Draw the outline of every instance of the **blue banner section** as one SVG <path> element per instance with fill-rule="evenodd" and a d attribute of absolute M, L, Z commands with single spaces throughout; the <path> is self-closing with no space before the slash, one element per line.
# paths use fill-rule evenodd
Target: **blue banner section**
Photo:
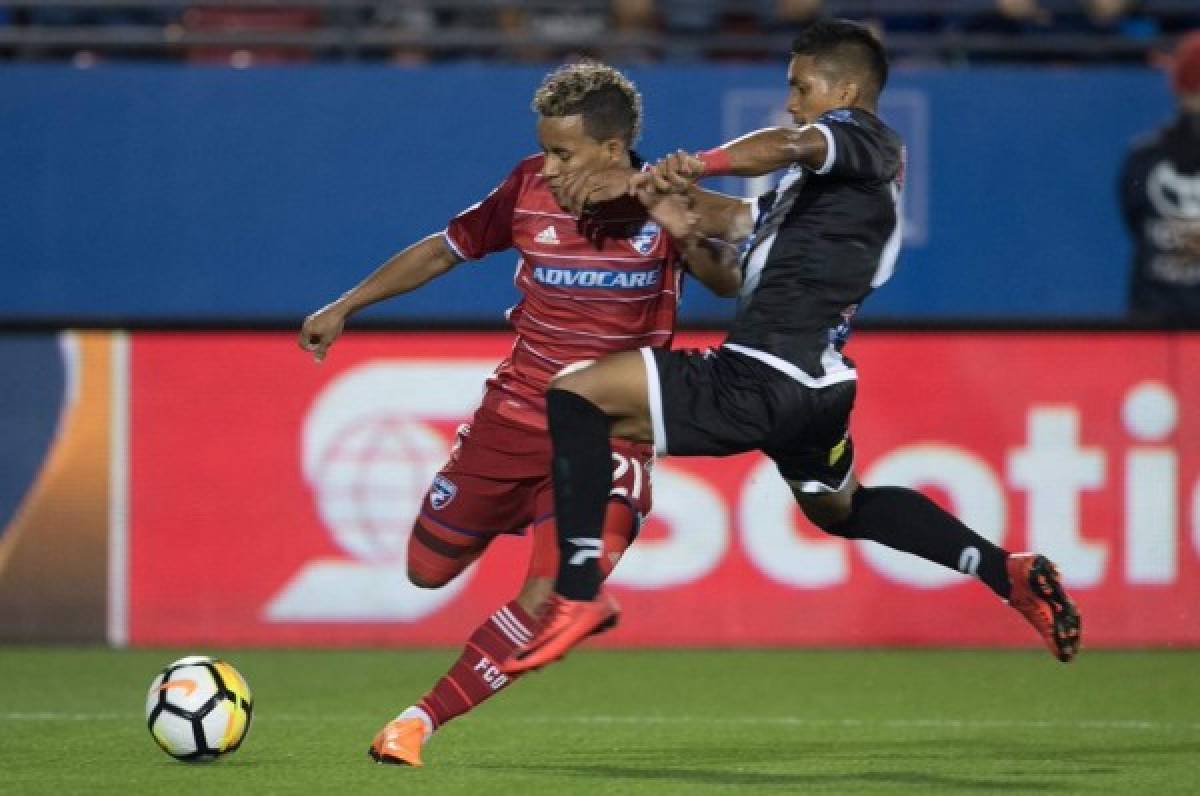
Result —
<path fill-rule="evenodd" d="M 40 334 L 0 338 L 0 361 L 5 362 L 0 374 L 0 437 L 4 452 L 0 460 L 0 537 L 2 537 L 23 502 L 42 467 L 57 430 L 59 419 L 67 400 L 67 363 L 64 358 L 65 351 L 57 336 Z"/>
<path fill-rule="evenodd" d="M 77 70 L 60 66 L 9 66 L 0 71 L 0 131 L 5 163 L 0 201 L 0 270 L 6 277 L 0 316 L 21 319 L 70 316 L 212 320 L 297 318 L 341 293 L 394 251 L 443 227 L 450 216 L 485 195 L 535 143 L 529 100 L 543 69 L 470 65 L 416 70 L 334 66 L 243 71 L 165 66 Z M 1116 317 L 1123 313 L 1128 247 L 1116 208 L 1115 180 L 1127 141 L 1171 115 L 1171 101 L 1159 75 L 1140 70 L 896 71 L 882 113 L 905 136 L 911 154 L 905 210 L 908 232 L 896 277 L 865 305 L 864 316 L 909 318 Z M 639 149 L 650 158 L 677 148 L 704 148 L 782 116 L 784 63 L 774 67 L 643 67 L 629 70 L 646 97 L 646 133 Z M 459 269 L 421 290 L 371 311 L 373 318 L 480 322 L 494 319 L 517 298 L 511 280 L 515 258 L 503 254 Z M 695 287 L 685 293 L 685 319 L 723 321 L 733 306 Z M 725 190 L 757 190 L 766 184 L 726 181 Z"/>

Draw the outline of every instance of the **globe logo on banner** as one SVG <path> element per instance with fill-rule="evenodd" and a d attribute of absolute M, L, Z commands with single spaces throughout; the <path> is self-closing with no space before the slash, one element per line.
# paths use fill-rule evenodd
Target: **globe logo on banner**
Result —
<path fill-rule="evenodd" d="M 411 361 L 374 361 L 345 372 L 320 393 L 306 416 L 301 439 L 304 478 L 310 487 L 318 515 L 343 556 L 309 561 L 266 606 L 266 619 L 273 621 L 414 621 L 426 617 L 454 598 L 474 573 L 470 569 L 440 590 L 418 589 L 407 580 L 405 555 L 411 528 L 435 474 L 449 454 L 450 443 L 432 424 L 458 422 L 472 412 L 482 394 L 483 381 L 492 371 L 492 363 L 450 363 Z"/>
<path fill-rule="evenodd" d="M 317 452 L 316 464 L 309 475 L 321 517 L 333 538 L 344 551 L 364 562 L 402 563 L 408 536 L 407 530 L 420 507 L 430 476 L 445 460 L 447 447 L 436 431 L 402 413 L 382 411 L 368 415 L 348 418 L 346 425 L 332 429 L 333 434 Z"/>

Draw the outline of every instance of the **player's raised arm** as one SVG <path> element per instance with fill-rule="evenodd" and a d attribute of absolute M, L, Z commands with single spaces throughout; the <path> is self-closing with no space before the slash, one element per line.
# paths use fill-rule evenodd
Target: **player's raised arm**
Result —
<path fill-rule="evenodd" d="M 817 125 L 807 125 L 802 127 L 774 127 L 761 129 L 744 135 L 717 148 L 698 153 L 696 157 L 703 169 L 701 176 L 731 175 L 744 177 L 761 176 L 795 164 L 803 165 L 817 171 L 825 167 L 829 152 L 829 138 Z"/>
<path fill-rule="evenodd" d="M 444 234 L 438 233 L 429 236 L 394 255 L 356 286 L 331 303 L 311 314 L 304 321 L 298 341 L 301 348 L 312 353 L 317 362 L 323 360 L 328 349 L 342 332 L 346 319 L 359 310 L 377 302 L 414 290 L 432 279 L 445 273 L 462 260 L 448 244 Z"/>

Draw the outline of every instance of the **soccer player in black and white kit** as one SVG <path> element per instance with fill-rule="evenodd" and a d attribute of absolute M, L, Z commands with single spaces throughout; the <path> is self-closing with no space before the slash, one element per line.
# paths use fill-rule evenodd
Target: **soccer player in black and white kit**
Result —
<path fill-rule="evenodd" d="M 796 40 L 788 69 L 788 108 L 796 126 L 763 129 L 698 155 L 678 153 L 661 161 L 651 173 L 627 176 L 631 186 L 652 180 L 658 190 L 689 193 L 699 234 L 747 243 L 737 316 L 723 346 L 703 352 L 646 348 L 614 354 L 559 374 L 547 393 L 560 558 L 554 595 L 546 607 L 541 631 L 503 665 L 506 671 L 525 671 L 559 658 L 612 616 L 612 601 L 599 593 L 598 549 L 603 511 L 612 483 L 608 436 L 653 442 L 659 451 L 674 455 L 727 455 L 758 449 L 774 460 L 808 519 L 828 533 L 847 538 L 872 540 L 977 577 L 1033 624 L 1053 654 L 1066 663 L 1079 649 L 1081 621 L 1051 562 L 1039 554 L 1009 554 L 972 530 L 918 492 L 900 487 L 862 487 L 854 476 L 849 420 L 857 386 L 855 364 L 842 354 L 852 317 L 863 300 L 891 276 L 902 237 L 898 204 L 904 157 L 901 139 L 874 114 L 887 76 L 887 59 L 879 42 L 861 24 L 825 19 L 804 30 Z M 702 175 L 765 175 L 786 166 L 789 170 L 776 189 L 751 202 L 701 190 L 693 185 Z M 599 178 L 577 189 L 576 197 L 602 197 L 613 181 Z"/>

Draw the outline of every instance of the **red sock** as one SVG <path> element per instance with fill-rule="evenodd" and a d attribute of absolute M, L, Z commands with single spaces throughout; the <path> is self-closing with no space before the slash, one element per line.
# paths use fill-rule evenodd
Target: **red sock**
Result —
<path fill-rule="evenodd" d="M 433 719 L 435 729 L 452 719 L 469 711 L 507 686 L 514 678 L 499 671 L 498 664 L 505 659 L 520 645 L 528 641 L 538 629 L 538 622 L 513 600 L 501 608 L 479 627 L 468 639 L 462 654 L 449 670 L 417 704 Z"/>

